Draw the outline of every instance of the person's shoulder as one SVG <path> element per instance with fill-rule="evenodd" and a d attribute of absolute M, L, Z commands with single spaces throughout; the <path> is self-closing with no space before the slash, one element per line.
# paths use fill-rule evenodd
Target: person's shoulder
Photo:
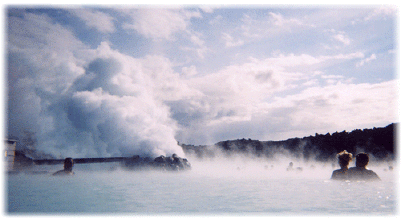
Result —
<path fill-rule="evenodd" d="M 342 180 L 346 178 L 347 176 L 347 171 L 346 171 L 339 169 L 338 170 L 334 170 L 332 174 L 331 179 L 338 180 Z"/>
<path fill-rule="evenodd" d="M 375 172 L 373 170 L 367 169 L 366 170 L 367 173 L 375 174 Z"/>
<path fill-rule="evenodd" d="M 334 174 L 344 174 L 347 172 L 341 169 L 336 169 L 338 170 L 334 170 L 333 173 Z"/>
<path fill-rule="evenodd" d="M 351 173 L 365 173 L 366 171 L 366 169 L 358 167 L 352 167 L 348 169 L 348 172 Z"/>
<path fill-rule="evenodd" d="M 369 180 L 380 180 L 380 179 L 377 174 L 373 171 L 368 169 L 356 167 L 353 167 L 349 169 L 349 174 L 351 179 Z"/>
<path fill-rule="evenodd" d="M 378 177 L 378 175 L 372 170 L 368 169 L 365 171 L 369 174 L 367 175 Z"/>
<path fill-rule="evenodd" d="M 348 169 L 348 173 L 352 173 L 350 174 L 354 173 L 361 172 L 359 171 L 361 170 L 356 167 L 352 167 Z"/>

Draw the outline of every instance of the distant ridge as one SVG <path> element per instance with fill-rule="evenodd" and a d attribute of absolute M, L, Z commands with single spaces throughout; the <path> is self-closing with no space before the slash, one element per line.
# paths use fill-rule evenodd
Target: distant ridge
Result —
<path fill-rule="evenodd" d="M 335 159 L 336 154 L 344 150 L 346 150 L 355 156 L 357 153 L 364 152 L 373 156 L 376 161 L 395 160 L 396 138 L 395 130 L 399 123 L 392 123 L 385 127 L 368 129 L 356 129 L 351 132 L 341 131 L 343 132 L 336 132 L 332 134 L 328 133 L 324 135 L 316 133 L 315 136 L 311 136 L 300 138 L 292 138 L 280 141 L 263 141 L 247 139 L 228 140 L 219 142 L 213 145 L 203 145 L 197 146 L 184 144 L 180 144 L 186 155 L 193 155 L 199 158 L 215 157 L 217 152 L 222 152 L 225 156 L 244 155 L 270 158 L 279 153 L 285 153 L 297 158 L 301 158 L 308 160 L 326 161 Z"/>

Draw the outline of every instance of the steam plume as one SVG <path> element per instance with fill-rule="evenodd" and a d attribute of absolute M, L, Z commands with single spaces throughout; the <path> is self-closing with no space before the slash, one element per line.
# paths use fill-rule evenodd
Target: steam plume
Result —
<path fill-rule="evenodd" d="M 9 51 L 9 76 L 8 125 L 9 134 L 20 137 L 26 130 L 35 134 L 35 148 L 56 157 L 85 157 L 130 156 L 134 155 L 149 156 L 170 155 L 174 153 L 180 156 L 184 154 L 174 137 L 176 130 L 175 121 L 170 118 L 169 108 L 158 98 L 157 85 L 151 77 L 154 73 L 146 72 L 142 67 L 141 61 L 121 54 L 111 50 L 107 43 L 102 43 L 95 51 L 89 50 L 81 50 L 87 53 L 84 59 L 79 60 L 74 56 L 74 63 L 62 62 L 57 65 L 50 60 L 39 62 L 29 62 L 24 60 L 29 54 Z M 26 63 L 27 69 L 21 68 L 21 62 Z"/>

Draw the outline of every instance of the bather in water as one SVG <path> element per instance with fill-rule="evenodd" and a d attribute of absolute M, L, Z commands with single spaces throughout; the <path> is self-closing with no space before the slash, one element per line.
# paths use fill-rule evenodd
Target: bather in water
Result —
<path fill-rule="evenodd" d="M 349 169 L 348 174 L 350 179 L 353 180 L 380 180 L 379 176 L 373 171 L 366 168 L 369 162 L 369 156 L 365 153 L 361 153 L 356 156 L 356 167 L 353 167 Z"/>
<path fill-rule="evenodd" d="M 346 150 L 343 151 L 337 154 L 338 162 L 341 168 L 337 170 L 334 170 L 332 174 L 331 179 L 336 180 L 346 180 L 349 178 L 348 175 L 348 166 L 350 162 L 352 159 L 352 154 L 347 152 Z"/>
<path fill-rule="evenodd" d="M 64 161 L 64 169 L 56 172 L 52 175 L 74 175 L 74 172 L 72 171 L 73 163 L 73 159 L 71 158 L 66 158 Z"/>

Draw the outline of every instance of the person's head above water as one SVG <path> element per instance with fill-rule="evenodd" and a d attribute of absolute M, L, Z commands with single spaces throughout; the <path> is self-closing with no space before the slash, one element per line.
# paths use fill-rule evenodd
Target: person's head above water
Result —
<path fill-rule="evenodd" d="M 352 154 L 347 152 L 346 150 L 343 151 L 337 154 L 339 164 L 341 168 L 348 168 L 348 166 L 350 162 L 352 159 Z"/>
<path fill-rule="evenodd" d="M 64 161 L 64 170 L 68 171 L 72 171 L 73 163 L 73 159 L 71 158 L 66 158 Z"/>
<path fill-rule="evenodd" d="M 356 167 L 361 167 L 365 168 L 368 164 L 369 162 L 369 158 L 368 154 L 364 153 L 361 153 L 356 156 Z"/>

